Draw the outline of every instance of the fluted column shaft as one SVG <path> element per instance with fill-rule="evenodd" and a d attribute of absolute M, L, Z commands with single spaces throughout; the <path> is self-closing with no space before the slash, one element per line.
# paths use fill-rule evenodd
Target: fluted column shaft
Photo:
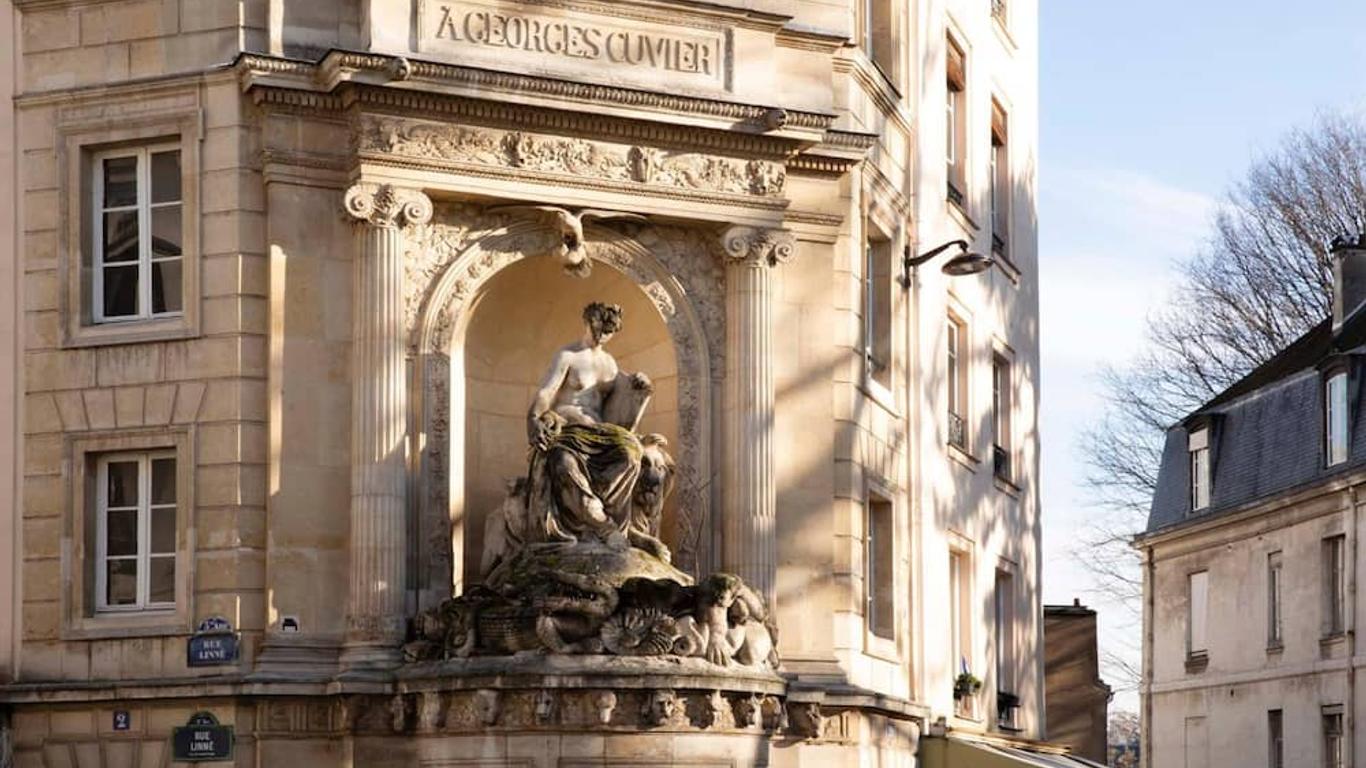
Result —
<path fill-rule="evenodd" d="M 426 222 L 431 217 L 431 202 L 419 192 L 363 183 L 349 188 L 345 199 L 346 211 L 356 219 L 356 243 L 353 288 L 351 491 L 350 522 L 350 558 L 346 645 L 342 661 L 349 666 L 386 666 L 397 662 L 405 628 L 406 549 L 406 434 L 408 409 L 403 298 L 404 226 Z"/>
<path fill-rule="evenodd" d="M 787 231 L 735 226 L 723 233 L 722 243 L 728 264 L 726 276 L 727 293 L 726 458 L 723 474 L 723 568 L 741 577 L 774 606 L 777 558 L 776 533 L 776 489 L 773 442 L 775 394 L 772 345 L 772 273 L 778 264 L 788 261 L 794 252 L 794 238 Z"/>

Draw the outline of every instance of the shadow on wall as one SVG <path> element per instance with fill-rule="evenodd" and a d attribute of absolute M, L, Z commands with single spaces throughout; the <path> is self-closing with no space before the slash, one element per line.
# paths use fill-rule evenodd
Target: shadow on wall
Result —
<path fill-rule="evenodd" d="M 664 320 L 644 292 L 629 277 L 598 261 L 588 279 L 569 277 L 549 258 L 526 258 L 503 269 L 489 283 L 473 310 L 464 343 L 466 392 L 465 423 L 465 501 L 464 574 L 465 584 L 477 582 L 485 516 L 503 502 L 509 480 L 525 475 L 527 465 L 526 412 L 556 350 L 579 339 L 583 332 L 582 309 L 593 300 L 616 303 L 623 307 L 623 329 L 606 345 L 624 372 L 644 371 L 653 381 L 656 390 L 639 429 L 641 433 L 661 432 L 676 448 L 678 425 L 677 357 Z M 664 512 L 663 530 L 666 543 L 675 546 L 673 498 Z"/>

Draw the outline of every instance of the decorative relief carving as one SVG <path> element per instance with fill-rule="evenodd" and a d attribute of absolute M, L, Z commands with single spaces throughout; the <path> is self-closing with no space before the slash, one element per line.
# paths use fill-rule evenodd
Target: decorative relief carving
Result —
<path fill-rule="evenodd" d="M 430 199 L 419 191 L 395 187 L 387 184 L 381 185 L 363 182 L 354 185 L 346 191 L 344 205 L 346 212 L 356 219 L 377 227 L 399 227 L 424 224 L 430 220 L 433 211 Z"/>
<path fill-rule="evenodd" d="M 732 261 L 771 266 L 790 261 L 795 253 L 795 237 L 789 230 L 750 227 L 737 225 L 727 229 L 722 233 L 721 246 L 726 256 Z"/>
<path fill-rule="evenodd" d="M 747 160 L 688 152 L 672 152 L 644 146 L 625 146 L 587 140 L 496 129 L 383 118 L 365 118 L 357 135 L 357 151 L 436 161 L 445 164 L 470 164 L 716 193 L 765 197 L 780 197 L 785 189 L 786 171 L 781 163 L 758 159 Z"/>

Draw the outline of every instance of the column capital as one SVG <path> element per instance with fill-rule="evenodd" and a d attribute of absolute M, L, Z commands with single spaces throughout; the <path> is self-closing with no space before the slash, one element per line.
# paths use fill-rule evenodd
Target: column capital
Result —
<path fill-rule="evenodd" d="M 737 225 L 726 228 L 722 233 L 720 240 L 722 248 L 728 261 L 752 264 L 759 266 L 772 266 L 790 261 L 795 253 L 795 237 L 790 230 L 775 228 L 764 228 Z"/>
<path fill-rule="evenodd" d="M 410 225 L 419 225 L 430 221 L 433 210 L 431 200 L 421 191 L 384 184 L 357 182 L 345 192 L 344 206 L 347 213 L 359 223 L 364 223 L 375 227 L 400 228 Z"/>

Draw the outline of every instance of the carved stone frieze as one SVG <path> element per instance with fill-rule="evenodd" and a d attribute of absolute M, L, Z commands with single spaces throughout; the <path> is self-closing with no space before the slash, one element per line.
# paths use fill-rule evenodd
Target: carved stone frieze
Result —
<path fill-rule="evenodd" d="M 781 163 L 763 159 L 745 159 L 693 152 L 678 152 L 641 145 L 625 145 L 530 132 L 368 116 L 361 121 L 356 140 L 358 153 L 426 161 L 442 166 L 468 164 L 514 170 L 694 191 L 768 198 L 783 195 L 787 173 Z"/>

